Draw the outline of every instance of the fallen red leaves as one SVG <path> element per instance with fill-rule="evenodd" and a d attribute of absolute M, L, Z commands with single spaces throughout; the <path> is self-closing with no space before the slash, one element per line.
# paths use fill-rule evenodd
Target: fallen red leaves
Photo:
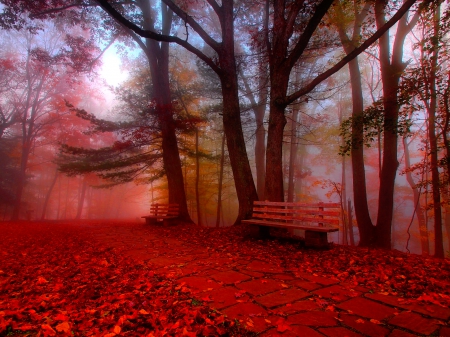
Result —
<path fill-rule="evenodd" d="M 213 300 L 208 293 L 194 294 L 185 283 L 178 284 L 170 267 L 165 275 L 150 269 L 149 264 L 139 263 L 123 254 L 120 250 L 108 249 L 87 237 L 87 231 L 72 224 L 21 223 L 11 224 L 0 223 L 1 242 L 0 253 L 0 336 L 15 332 L 43 336 L 73 335 L 94 336 L 202 336 L 233 335 L 244 336 L 249 334 L 221 314 L 206 307 Z M 238 261 L 250 261 L 259 260 L 274 266 L 284 273 L 318 282 L 335 279 L 350 289 L 346 294 L 333 293 L 329 300 L 315 295 L 311 298 L 323 311 L 336 311 L 334 298 L 338 301 L 342 295 L 351 297 L 361 287 L 371 292 L 396 295 L 405 303 L 431 303 L 450 306 L 450 261 L 392 251 L 336 246 L 329 250 L 303 250 L 299 242 L 285 238 L 262 241 L 248 237 L 245 228 L 207 229 L 186 225 L 166 228 L 156 227 L 150 230 L 160 231 L 167 238 L 173 237 L 199 249 L 198 253 L 210 256 L 203 263 L 218 269 L 228 269 Z M 277 315 L 281 319 L 263 320 L 281 333 L 291 329 L 281 312 L 275 311 L 271 315 Z M 244 290 L 236 290 L 233 294 L 237 302 L 247 298 Z M 254 324 L 251 318 L 247 318 L 240 324 L 251 328 Z"/>
<path fill-rule="evenodd" d="M 207 241 L 210 250 L 223 255 L 233 251 L 233 259 L 243 258 L 264 260 L 296 275 L 300 275 L 304 273 L 314 276 L 337 280 L 343 284 L 347 284 L 351 287 L 361 286 L 371 291 L 403 297 L 411 301 L 420 301 L 437 304 L 446 307 L 450 307 L 450 259 L 439 259 L 432 257 L 404 253 L 394 250 L 373 249 L 336 245 L 328 250 L 301 249 L 299 241 L 283 233 L 280 237 L 267 240 L 259 240 L 248 234 L 248 228 L 243 227 L 225 228 L 217 230 L 183 228 L 177 228 L 177 238 L 204 245 Z M 171 228 L 163 229 L 169 233 Z"/>
<path fill-rule="evenodd" d="M 220 314 L 199 303 L 193 304 L 189 291 L 184 292 L 179 290 L 173 281 L 155 273 L 144 265 L 127 258 L 113 250 L 99 247 L 85 240 L 82 229 L 58 224 L 28 223 L 7 224 L 3 223 L 0 227 L 2 238 L 0 252 L 0 337 L 17 332 L 40 336 L 114 336 L 118 335 L 137 336 L 148 336 L 247 335 L 245 331 L 241 330 Z"/>

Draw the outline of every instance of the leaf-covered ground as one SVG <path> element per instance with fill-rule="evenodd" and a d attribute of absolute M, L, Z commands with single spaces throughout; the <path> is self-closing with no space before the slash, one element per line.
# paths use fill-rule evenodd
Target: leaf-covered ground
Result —
<path fill-rule="evenodd" d="M 183 232 L 187 236 L 186 240 L 196 240 L 200 242 L 207 242 L 225 253 L 232 251 L 236 253 L 249 251 L 255 257 L 266 259 L 281 266 L 286 270 L 301 271 L 329 278 L 336 278 L 341 282 L 365 287 L 371 291 L 403 297 L 411 301 L 416 300 L 450 307 L 450 258 L 441 259 L 413 254 L 408 254 L 393 250 L 373 249 L 336 245 L 332 245 L 330 250 L 304 249 L 302 243 L 285 233 L 275 231 L 275 236 L 270 240 L 258 240 L 244 227 L 239 228 L 229 228 L 213 231 L 204 230 Z"/>
<path fill-rule="evenodd" d="M 81 228 L 54 224 L 22 223 L 4 224 L 0 225 L 1 240 L 0 257 L 0 336 L 19 335 L 57 336 L 113 336 L 117 335 L 136 336 L 148 336 L 247 335 L 245 331 L 239 329 L 222 315 L 214 312 L 192 299 L 184 289 L 171 280 L 156 274 L 143 265 L 110 250 L 100 247 L 87 240 Z"/>
<path fill-rule="evenodd" d="M 73 223 L 0 223 L 1 242 L 0 251 L 0 335 L 80 336 L 243 336 L 252 334 L 220 313 L 206 306 L 208 302 L 195 298 L 192 292 L 169 275 L 157 270 L 152 270 L 151 265 L 129 257 L 121 249 L 109 247 L 90 237 L 92 232 Z M 154 227 L 158 234 L 197 246 L 199 250 L 210 252 L 210 256 L 222 256 L 234 260 L 242 259 L 249 260 L 256 258 L 276 266 L 294 276 L 301 273 L 338 280 L 342 283 L 367 288 L 370 292 L 394 295 L 403 299 L 405 303 L 433 304 L 445 307 L 450 307 L 450 261 L 391 251 L 335 246 L 328 250 L 303 249 L 300 242 L 287 237 L 262 241 L 251 237 L 245 228 L 213 229 L 203 229 L 195 226 L 181 224 L 166 228 Z M 333 299 L 327 303 L 333 311 Z"/>

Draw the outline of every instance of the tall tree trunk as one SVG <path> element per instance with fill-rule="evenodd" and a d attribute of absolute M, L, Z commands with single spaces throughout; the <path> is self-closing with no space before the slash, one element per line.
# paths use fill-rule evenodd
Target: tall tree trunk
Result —
<path fill-rule="evenodd" d="M 21 127 L 22 135 L 21 158 L 19 176 L 16 192 L 16 199 L 13 208 L 12 216 L 11 220 L 15 221 L 19 219 L 22 201 L 23 190 L 24 190 L 26 179 L 26 173 L 28 165 L 29 156 L 31 152 L 32 144 L 36 136 L 35 131 L 35 122 L 39 108 L 41 92 L 45 81 L 45 74 L 33 78 L 30 64 L 31 54 L 29 50 L 27 57 L 26 66 L 26 79 L 27 83 L 26 96 L 26 102 L 21 113 Z"/>
<path fill-rule="evenodd" d="M 278 105 L 276 98 L 285 96 L 287 91 L 287 86 L 289 78 L 289 74 L 283 74 L 275 68 L 276 69 L 271 69 L 271 82 L 270 109 L 268 130 L 266 156 L 266 174 L 265 195 L 267 200 L 272 201 L 284 201 L 283 176 L 283 168 L 282 161 L 284 128 L 287 122 L 284 112 L 285 112 L 285 105 Z"/>
<path fill-rule="evenodd" d="M 405 165 L 406 177 L 407 181 L 411 188 L 413 192 L 413 200 L 416 214 L 418 222 L 422 255 L 430 255 L 428 232 L 427 225 L 423 209 L 420 204 L 420 196 L 417 185 L 415 183 L 410 170 L 411 166 L 410 161 L 410 155 L 407 140 L 404 136 L 403 138 L 403 142 L 405 157 Z"/>
<path fill-rule="evenodd" d="M 353 229 L 353 223 L 352 210 L 351 201 L 349 198 L 347 205 L 348 223 L 349 234 L 350 242 L 351 246 L 355 246 L 354 234 Z"/>
<path fill-rule="evenodd" d="M 48 190 L 46 194 L 44 202 L 42 211 L 41 220 L 43 220 L 47 217 L 46 216 L 47 209 L 51 194 L 56 183 L 58 176 L 58 169 L 56 169 L 52 180 Z"/>
<path fill-rule="evenodd" d="M 26 173 L 30 151 L 30 146 L 31 146 L 26 138 L 23 142 L 21 158 L 21 163 L 16 190 L 15 201 L 13 207 L 12 216 L 10 220 L 15 221 L 19 220 L 22 202 L 22 197 L 25 185 L 26 179 Z"/>
<path fill-rule="evenodd" d="M 282 156 L 283 138 L 283 133 L 286 123 L 285 110 L 287 106 L 286 99 L 288 92 L 288 85 L 292 69 L 300 58 L 314 32 L 332 4 L 333 0 L 322 0 L 317 6 L 295 46 L 291 46 L 293 20 L 297 17 L 302 7 L 302 2 L 295 2 L 291 5 L 284 1 L 274 1 L 272 14 L 270 8 L 271 1 L 267 0 L 266 5 L 265 21 L 266 41 L 269 63 L 270 87 L 270 110 L 267 140 L 266 161 L 266 182 L 265 187 L 266 199 L 273 201 L 284 201 Z M 269 38 L 268 21 L 273 17 L 272 39 Z"/>
<path fill-rule="evenodd" d="M 149 64 L 153 85 L 153 97 L 155 101 L 158 121 L 161 132 L 162 144 L 162 151 L 163 163 L 168 183 L 169 195 L 169 203 L 175 203 L 179 204 L 180 210 L 180 219 L 187 222 L 192 222 L 188 210 L 186 196 L 184 186 L 183 175 L 176 134 L 176 127 L 173 115 L 172 99 L 171 94 L 169 78 L 169 43 L 165 42 L 158 43 L 156 40 L 146 39 L 145 46 L 140 45 L 146 54 Z M 153 23 L 155 19 L 152 16 L 152 11 L 149 0 L 139 0 L 138 4 L 142 11 L 144 16 L 144 27 L 150 30 L 154 30 Z M 164 4 L 161 4 L 162 17 L 162 34 L 168 34 L 171 28 L 173 12 Z"/>
<path fill-rule="evenodd" d="M 266 136 L 266 131 L 264 125 L 264 118 L 266 106 L 264 99 L 264 104 L 259 105 L 254 109 L 255 113 L 256 130 L 255 151 L 255 163 L 256 167 L 257 187 L 257 192 L 259 200 L 264 200 L 265 196 L 265 160 L 266 146 L 265 142 Z"/>
<path fill-rule="evenodd" d="M 360 240 L 359 245 L 364 246 L 368 246 L 373 242 L 374 228 L 369 212 L 367 197 L 366 179 L 365 175 L 364 154 L 363 137 L 364 139 L 364 127 L 362 119 L 364 108 L 362 87 L 361 74 L 357 57 L 348 63 L 351 84 L 352 96 L 352 140 L 351 157 L 353 181 L 353 192 L 355 207 L 355 213 L 360 235 Z M 340 39 L 346 54 L 352 52 L 360 39 L 361 25 L 368 12 L 369 7 L 365 6 L 360 13 L 355 13 L 355 20 L 353 28 L 353 34 L 351 40 L 347 35 L 341 21 L 337 25 Z M 336 8 L 340 11 L 340 6 Z M 349 229 L 353 232 L 353 227 Z"/>
<path fill-rule="evenodd" d="M 259 200 L 264 200 L 265 178 L 265 161 L 266 143 L 265 145 L 266 131 L 264 125 L 264 119 L 268 94 L 267 84 L 266 76 L 267 78 L 267 67 L 259 63 L 260 75 L 259 73 L 258 98 L 257 102 L 248 83 L 247 78 L 242 74 L 241 74 L 247 94 L 246 95 L 250 101 L 255 117 L 256 130 L 255 135 L 255 155 L 256 177 L 256 187 Z"/>
<path fill-rule="evenodd" d="M 298 108 L 298 104 L 293 105 L 293 110 L 291 119 L 291 137 L 289 161 L 288 191 L 287 196 L 287 202 L 293 202 L 294 200 L 295 182 L 294 175 L 296 167 L 295 166 L 297 159 L 298 142 L 297 135 L 297 127 L 299 110 Z"/>
<path fill-rule="evenodd" d="M 77 213 L 76 214 L 75 219 L 78 220 L 80 219 L 82 214 L 85 197 L 88 184 L 87 183 L 87 179 L 85 175 L 83 178 L 83 179 L 80 193 L 78 201 Z"/>
<path fill-rule="evenodd" d="M 223 102 L 223 124 L 231 166 L 233 173 L 239 205 L 239 211 L 235 224 L 239 224 L 241 219 L 247 219 L 251 217 L 252 213 L 253 201 L 258 200 L 258 196 L 256 190 L 247 153 L 240 115 L 237 68 L 234 50 L 234 21 L 233 0 L 223 0 L 221 8 L 222 41 L 220 50 L 218 54 L 220 67 L 222 70 L 220 78 L 222 90 Z"/>
<path fill-rule="evenodd" d="M 225 149 L 225 134 L 223 134 L 222 138 L 221 149 L 220 166 L 219 170 L 218 191 L 217 207 L 216 218 L 216 227 L 220 227 L 220 218 L 222 206 L 222 196 L 223 176 L 224 167 Z"/>
<path fill-rule="evenodd" d="M 448 134 L 450 127 L 450 71 L 447 76 L 447 80 L 445 88 L 442 94 L 442 101 L 443 103 L 441 107 L 444 117 L 444 124 L 442 132 L 443 140 L 446 154 L 447 158 L 450 158 L 450 141 L 448 138 Z M 444 223 L 446 228 L 447 236 L 447 240 L 450 247 L 450 205 L 448 205 L 450 197 L 450 193 L 449 189 L 450 185 L 450 160 L 447 160 L 445 168 L 446 174 L 446 186 L 444 194 L 445 199 L 443 203 L 444 204 L 445 214 Z"/>
<path fill-rule="evenodd" d="M 427 108 L 428 120 L 428 135 L 430 146 L 430 166 L 432 178 L 433 207 L 434 215 L 435 247 L 435 257 L 444 258 L 442 222 L 442 212 L 440 196 L 440 183 L 438 153 L 438 142 L 436 132 L 436 118 L 437 102 L 436 79 L 436 75 L 439 49 L 440 6 L 438 5 L 435 10 L 434 17 L 434 25 L 433 47 L 431 59 L 431 65 L 429 81 L 430 97 L 430 103 Z"/>
<path fill-rule="evenodd" d="M 71 190 L 69 189 L 70 179 L 71 178 L 67 177 L 66 191 L 66 195 L 65 199 L 64 208 L 63 218 L 66 219 L 68 218 L 67 213 L 68 211 L 69 197 Z"/>
<path fill-rule="evenodd" d="M 195 159 L 196 165 L 196 169 L 195 190 L 196 197 L 197 215 L 197 221 L 198 225 L 202 226 L 201 210 L 200 195 L 199 187 L 200 179 L 200 165 L 199 144 L 199 132 L 197 127 L 195 130 L 195 147 L 196 155 Z"/>
<path fill-rule="evenodd" d="M 347 223 L 348 217 L 348 213 L 345 212 L 347 199 L 346 187 L 346 157 L 342 155 L 341 162 L 341 201 L 342 221 L 342 244 L 348 245 L 348 239 L 347 241 L 348 235 L 347 236 L 348 229 Z M 341 126 L 343 119 L 343 114 L 341 100 L 339 100 L 338 107 L 339 123 Z M 344 137 L 341 137 L 341 146 L 344 146 Z"/>
<path fill-rule="evenodd" d="M 405 14 L 398 22 L 391 57 L 390 38 L 388 31 L 378 41 L 381 76 L 383 88 L 384 123 L 383 128 L 384 139 L 382 165 L 380 176 L 380 185 L 378 203 L 378 207 L 375 242 L 376 246 L 389 249 L 391 248 L 391 239 L 394 199 L 395 178 L 399 164 L 397 157 L 398 135 L 397 128 L 400 105 L 398 100 L 399 80 L 406 66 L 402 61 L 403 55 L 403 47 L 406 36 L 410 31 L 415 23 L 410 21 L 409 25 L 407 21 L 408 14 Z M 378 29 L 386 23 L 385 15 L 387 14 L 387 1 L 383 0 L 376 0 L 375 5 L 375 12 L 376 24 Z"/>
<path fill-rule="evenodd" d="M 61 205 L 61 191 L 62 179 L 59 179 L 58 182 L 58 199 L 56 215 L 56 219 L 58 220 L 60 219 Z"/>

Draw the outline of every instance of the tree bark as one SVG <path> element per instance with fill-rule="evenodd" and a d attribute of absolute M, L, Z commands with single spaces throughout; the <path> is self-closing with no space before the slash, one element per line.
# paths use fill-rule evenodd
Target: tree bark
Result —
<path fill-rule="evenodd" d="M 352 97 L 352 138 L 351 157 L 353 185 L 353 192 L 355 207 L 355 213 L 360 235 L 359 246 L 368 246 L 373 242 L 374 228 L 369 212 L 367 197 L 366 179 L 365 175 L 364 154 L 363 137 L 364 139 L 364 127 L 362 120 L 364 109 L 361 75 L 357 56 L 348 63 L 350 78 Z M 343 26 L 339 21 L 337 25 L 340 38 L 342 44 L 345 52 L 348 56 L 355 48 L 360 38 L 361 25 L 368 11 L 368 7 L 364 7 L 360 13 L 355 13 L 355 21 L 353 27 L 353 34 L 351 40 L 347 35 Z"/>
<path fill-rule="evenodd" d="M 407 23 L 407 13 L 398 22 L 397 29 L 392 49 L 392 56 L 391 58 L 390 37 L 388 32 L 381 36 L 378 43 L 380 63 L 381 76 L 383 87 L 383 96 L 384 118 L 383 132 L 384 136 L 382 166 L 380 176 L 380 182 L 377 221 L 375 232 L 375 245 L 382 248 L 391 249 L 391 238 L 394 198 L 395 179 L 399 163 L 397 157 L 398 135 L 397 128 L 400 105 L 398 100 L 399 80 L 406 66 L 402 61 L 403 53 L 403 46 L 407 34 L 415 23 Z M 375 3 L 375 12 L 376 24 L 378 29 L 385 25 L 386 21 L 385 17 L 388 3 L 384 0 L 377 0 Z"/>
<path fill-rule="evenodd" d="M 347 205 L 348 222 L 349 234 L 350 242 L 351 246 L 355 246 L 354 234 L 353 229 L 353 221 L 352 212 L 351 201 L 349 198 Z"/>
<path fill-rule="evenodd" d="M 297 131 L 298 115 L 299 111 L 297 103 L 293 108 L 291 119 L 291 139 L 289 157 L 288 187 L 287 198 L 287 202 L 294 202 L 295 186 L 295 182 L 294 175 L 296 169 L 295 164 L 297 160 L 298 141 L 297 136 Z"/>
<path fill-rule="evenodd" d="M 302 3 L 296 3 L 288 7 L 284 1 L 273 1 L 273 15 L 269 13 L 269 1 L 266 2 L 266 47 L 269 57 L 270 91 L 270 109 L 267 142 L 266 159 L 266 189 L 265 187 L 266 199 L 273 201 L 284 201 L 282 158 L 283 133 L 286 123 L 285 110 L 287 106 L 286 100 L 289 80 L 291 71 L 305 50 L 313 34 L 331 5 L 333 0 L 324 0 L 318 4 L 315 11 L 309 19 L 307 25 L 294 46 L 290 45 L 293 30 L 294 22 L 302 8 Z M 272 39 L 269 39 L 268 24 L 269 16 L 273 17 Z"/>
<path fill-rule="evenodd" d="M 407 139 L 403 136 L 403 142 L 405 158 L 405 164 L 406 178 L 408 183 L 413 191 L 413 200 L 416 214 L 418 222 L 422 255 L 430 255 L 428 233 L 427 224 L 423 210 L 420 204 L 420 194 L 412 176 L 410 169 L 411 169 L 409 147 L 408 149 Z"/>
<path fill-rule="evenodd" d="M 51 194 L 56 183 L 58 176 L 58 169 L 56 169 L 52 180 L 48 190 L 46 194 L 44 202 L 42 211 L 41 220 L 43 220 L 47 217 L 46 216 L 47 209 Z"/>
<path fill-rule="evenodd" d="M 347 187 L 346 176 L 346 156 L 342 156 L 341 161 L 341 196 L 340 201 L 341 199 L 342 222 L 342 245 L 348 245 L 348 239 L 347 241 L 348 235 L 347 236 L 348 229 L 347 223 L 348 217 L 348 212 L 347 215 L 345 211 L 346 209 L 347 195 L 346 191 Z M 339 100 L 338 107 L 339 121 L 340 126 L 343 120 L 343 114 L 341 100 Z M 341 137 L 341 146 L 345 145 L 344 144 L 344 137 Z"/>
<path fill-rule="evenodd" d="M 168 183 L 169 195 L 169 203 L 175 203 L 179 205 L 180 209 L 180 220 L 188 222 L 192 221 L 188 212 L 186 196 L 184 186 L 183 175 L 176 134 L 176 127 L 173 115 L 172 99 L 171 94 L 169 78 L 169 43 L 165 42 L 158 43 L 156 40 L 146 39 L 145 46 L 141 46 L 146 54 L 149 64 L 153 85 L 153 97 L 156 104 L 157 118 L 161 132 L 162 144 L 162 151 L 163 163 Z M 154 30 L 153 24 L 152 11 L 149 0 L 139 0 L 138 4 L 142 11 L 144 16 L 144 29 Z M 171 25 L 173 13 L 166 5 L 162 4 L 162 8 L 163 34 L 169 34 Z"/>
<path fill-rule="evenodd" d="M 442 223 L 442 212 L 440 196 L 440 179 L 439 174 L 438 145 L 438 141 L 436 133 L 436 118 L 437 102 L 436 79 L 437 64 L 439 51 L 438 47 L 440 22 L 440 6 L 436 6 L 434 14 L 434 25 L 433 47 L 431 59 L 431 65 L 429 81 L 430 97 L 430 103 L 427 108 L 428 120 L 428 135 L 430 147 L 430 166 L 432 178 L 433 209 L 434 213 L 435 250 L 435 256 L 439 258 L 444 258 Z"/>
<path fill-rule="evenodd" d="M 197 213 L 197 224 L 201 226 L 202 226 L 201 210 L 200 195 L 199 187 L 200 179 L 200 165 L 199 144 L 199 133 L 198 128 L 196 128 L 195 133 L 195 147 L 196 155 L 195 159 L 196 165 L 196 169 L 195 190 L 196 199 Z"/>
<path fill-rule="evenodd" d="M 256 177 L 256 187 L 259 200 L 264 200 L 265 190 L 265 163 L 266 143 L 265 145 L 266 131 L 264 125 L 264 119 L 268 94 L 266 79 L 267 68 L 260 64 L 259 67 L 260 72 L 259 76 L 258 95 L 258 102 L 252 92 L 247 80 L 243 74 L 241 74 L 247 94 L 246 95 L 250 101 L 255 117 L 256 130 L 255 135 L 255 155 Z"/>
<path fill-rule="evenodd" d="M 87 188 L 87 180 L 85 175 L 83 178 L 83 179 L 80 193 L 78 201 L 77 213 L 76 214 L 75 219 L 78 220 L 80 219 L 82 214 L 85 197 Z"/>
<path fill-rule="evenodd" d="M 254 183 L 245 143 L 240 115 L 237 69 L 234 48 L 234 25 L 233 0 L 223 0 L 219 17 L 222 25 L 222 43 L 218 53 L 221 72 L 220 81 L 221 81 L 223 101 L 223 123 L 229 156 L 234 178 L 239 205 L 239 211 L 235 224 L 239 224 L 241 219 L 246 219 L 250 218 L 252 213 L 253 201 L 258 200 L 257 192 Z"/>
<path fill-rule="evenodd" d="M 40 105 L 40 96 L 45 80 L 45 73 L 41 74 L 33 75 L 30 63 L 31 61 L 31 55 L 29 50 L 28 52 L 26 66 L 26 79 L 27 83 L 26 94 L 26 101 L 21 112 L 21 126 L 22 132 L 21 139 L 22 143 L 21 150 L 21 156 L 19 176 L 16 192 L 16 199 L 13 208 L 12 216 L 11 220 L 14 221 L 18 220 L 20 215 L 22 200 L 22 196 L 26 181 L 26 173 L 28 166 L 29 157 L 33 142 L 36 136 L 35 131 L 35 123 Z"/>
<path fill-rule="evenodd" d="M 223 176 L 224 167 L 225 149 L 225 135 L 224 133 L 222 137 L 221 150 L 220 164 L 219 171 L 218 192 L 217 206 L 216 219 L 216 227 L 220 227 L 220 219 L 222 204 L 222 196 Z"/>

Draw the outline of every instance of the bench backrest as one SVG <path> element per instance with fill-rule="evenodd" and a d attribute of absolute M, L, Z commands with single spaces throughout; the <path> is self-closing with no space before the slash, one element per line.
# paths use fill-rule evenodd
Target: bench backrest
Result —
<path fill-rule="evenodd" d="M 311 223 L 316 223 L 320 226 L 327 225 L 331 225 L 338 226 L 340 218 L 340 203 L 297 203 L 279 202 L 259 201 L 255 201 L 253 206 L 253 218 L 270 221 L 278 221 L 294 223 L 304 222 Z"/>
<path fill-rule="evenodd" d="M 155 203 L 157 204 L 152 204 L 150 208 L 150 213 L 155 216 L 178 216 L 179 214 L 179 205 L 177 204 L 161 204 Z"/>

